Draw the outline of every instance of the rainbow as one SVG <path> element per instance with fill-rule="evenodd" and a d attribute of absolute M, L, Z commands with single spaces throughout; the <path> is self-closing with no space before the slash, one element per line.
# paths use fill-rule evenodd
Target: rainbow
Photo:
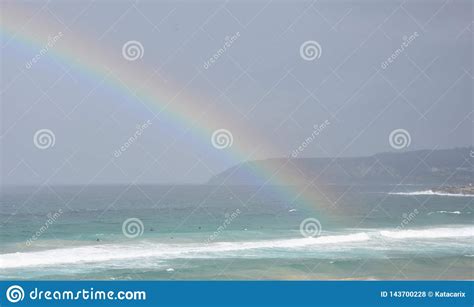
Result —
<path fill-rule="evenodd" d="M 235 133 L 232 147 L 221 151 L 231 160 L 235 163 L 251 160 L 255 156 L 256 148 L 265 153 L 272 153 L 277 152 L 274 147 L 256 133 L 248 124 L 239 122 L 230 114 L 219 113 L 215 109 L 207 110 L 202 108 L 206 105 L 206 99 L 195 93 L 190 94 L 186 92 L 186 86 L 178 86 L 169 82 L 164 86 L 158 86 L 149 81 L 153 73 L 139 61 L 126 61 L 122 55 L 122 45 L 115 48 L 104 46 L 99 47 L 94 42 L 86 38 L 64 33 L 47 55 L 70 66 L 75 70 L 82 73 L 88 78 L 99 80 L 121 95 L 126 95 L 141 102 L 149 108 L 158 109 L 157 116 L 166 118 L 174 124 L 180 127 L 186 127 L 193 138 L 200 139 L 206 144 L 210 144 L 212 133 L 218 129 L 224 128 Z M 44 47 L 47 38 L 55 35 L 63 30 L 62 26 L 54 25 L 48 22 L 46 18 L 42 18 L 41 24 L 37 24 L 24 26 L 25 21 L 29 19 L 32 12 L 22 9 L 15 5 L 5 5 L 0 26 L 0 34 L 4 37 L 3 41 L 8 44 L 12 41 L 18 46 L 39 50 Z M 298 184 L 298 175 L 284 166 L 275 174 L 270 162 L 249 170 L 269 185 L 274 185 L 290 204 L 294 202 L 306 204 L 311 208 L 317 208 L 321 198 L 312 187 L 304 187 Z"/>

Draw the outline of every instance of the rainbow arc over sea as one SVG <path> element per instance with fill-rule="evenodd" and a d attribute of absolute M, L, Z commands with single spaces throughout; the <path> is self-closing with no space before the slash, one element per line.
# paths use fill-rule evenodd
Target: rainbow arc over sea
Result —
<path fill-rule="evenodd" d="M 210 144 L 212 135 L 216 130 L 224 128 L 232 132 L 238 132 L 230 148 L 222 150 L 222 154 L 227 155 L 237 164 L 246 161 L 251 160 L 257 148 L 261 148 L 269 152 L 274 152 L 274 145 L 270 144 L 265 138 L 261 137 L 247 125 L 236 120 L 234 116 L 220 112 L 216 109 L 206 110 L 205 117 L 199 117 L 203 112 L 201 101 L 206 98 L 197 93 L 189 93 L 186 89 L 186 85 L 168 83 L 165 87 L 150 83 L 150 78 L 153 74 L 153 70 L 144 66 L 138 61 L 130 61 L 123 58 L 121 45 L 118 49 L 100 45 L 87 37 L 65 32 L 46 55 L 66 64 L 87 77 L 101 82 L 121 95 L 128 95 L 154 109 L 160 117 L 165 117 L 178 126 L 189 128 L 191 136 L 202 141 Z M 64 27 L 45 18 L 39 23 L 33 12 L 20 6 L 11 5 L 4 5 L 2 17 L 0 24 L 0 34 L 6 44 L 13 44 L 19 48 L 31 48 L 35 50 L 39 50 L 44 47 L 47 38 L 64 31 Z M 280 167 L 277 172 L 271 162 L 260 164 L 256 167 L 252 167 L 251 172 L 263 180 L 265 185 L 274 186 L 281 198 L 290 204 L 296 202 L 307 205 L 309 208 L 318 209 L 320 195 L 313 185 L 300 185 L 301 182 L 307 182 L 298 171 L 291 167 Z M 35 24 L 26 26 L 24 22 L 34 18 Z M 288 166 L 292 165 L 290 160 L 288 160 Z"/>

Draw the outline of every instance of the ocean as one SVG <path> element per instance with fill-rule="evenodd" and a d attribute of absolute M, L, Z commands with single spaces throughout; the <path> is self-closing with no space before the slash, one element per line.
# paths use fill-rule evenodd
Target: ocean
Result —
<path fill-rule="evenodd" d="M 0 279 L 83 279 L 106 280 L 138 279 L 153 280 L 322 280 L 361 279 L 365 280 L 452 279 L 473 279 L 474 236 L 472 196 L 437 194 L 429 191 L 429 187 L 420 185 L 336 185 L 318 186 L 318 195 L 311 204 L 285 201 L 278 192 L 282 187 L 187 185 L 133 185 L 111 186 L 71 186 L 3 187 L 0 209 Z"/>

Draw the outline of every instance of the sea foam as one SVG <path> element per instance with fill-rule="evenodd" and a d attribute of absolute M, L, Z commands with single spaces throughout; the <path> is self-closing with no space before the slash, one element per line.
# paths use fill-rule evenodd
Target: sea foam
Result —
<path fill-rule="evenodd" d="M 474 237 L 474 227 L 460 227 L 456 228 L 448 227 L 442 228 L 434 228 L 420 229 L 400 230 L 392 231 L 388 230 L 380 231 L 380 234 L 385 237 L 396 239 L 417 239 L 430 239 L 447 238 L 451 238 Z"/>
<path fill-rule="evenodd" d="M 138 243 L 108 244 L 54 249 L 34 252 L 1 254 L 0 261 L 2 268 L 61 265 L 69 264 L 101 262 L 153 257 L 159 260 L 182 258 L 215 258 L 226 256 L 222 253 L 250 250 L 267 249 L 292 249 L 305 247 L 367 241 L 370 237 L 365 233 L 355 233 L 355 234 L 323 236 L 312 238 L 303 238 L 278 240 L 247 241 L 206 243 L 198 244 L 194 243 L 178 244 L 167 244 L 144 241 Z"/>
<path fill-rule="evenodd" d="M 404 192 L 390 192 L 387 194 L 392 195 L 397 195 L 416 196 L 424 196 L 422 195 L 429 196 L 441 196 L 460 197 L 474 197 L 474 195 L 470 194 L 459 194 L 449 193 L 437 192 L 430 190 L 420 190 L 422 191 Z"/>
<path fill-rule="evenodd" d="M 294 255 L 298 252 L 310 253 L 311 256 L 320 253 L 341 253 L 345 255 L 352 249 L 374 250 L 374 248 L 391 249 L 406 249 L 406 240 L 417 240 L 451 238 L 472 238 L 474 233 L 474 227 L 445 227 L 443 228 L 433 228 L 398 230 L 388 229 L 359 229 L 345 230 L 347 233 L 339 234 L 324 235 L 313 238 L 298 238 L 274 240 L 220 242 L 202 243 L 176 243 L 172 244 L 157 242 L 149 239 L 140 241 L 71 247 L 29 252 L 0 254 L 0 266 L 4 269 L 27 267 L 52 267 L 82 264 L 114 265 L 118 263 L 122 266 L 145 266 L 151 264 L 156 266 L 165 265 L 165 260 L 178 259 L 200 259 L 235 257 L 245 257 L 258 253 L 259 258 L 269 257 L 276 252 Z M 401 239 L 405 239 L 402 245 L 396 243 Z M 391 244 L 390 240 L 395 240 Z"/>

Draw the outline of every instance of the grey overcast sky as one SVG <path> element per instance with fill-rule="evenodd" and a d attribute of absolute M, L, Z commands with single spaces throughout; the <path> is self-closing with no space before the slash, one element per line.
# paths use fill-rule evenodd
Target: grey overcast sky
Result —
<path fill-rule="evenodd" d="M 473 77 L 473 1 L 468 1 L 188 1 L 1 1 L 2 18 L 1 23 L 1 175 L 3 184 L 67 184 L 204 182 L 212 175 L 244 160 L 288 156 L 309 137 L 313 138 L 299 156 L 304 157 L 372 155 L 376 152 L 459 147 L 472 145 Z M 391 145 L 388 136 L 397 129 L 401 129 L 405 142 L 400 150 Z M 149 93 L 162 94 L 157 104 L 142 96 L 142 83 Z M 313 126 L 328 123 L 316 134 Z"/>

